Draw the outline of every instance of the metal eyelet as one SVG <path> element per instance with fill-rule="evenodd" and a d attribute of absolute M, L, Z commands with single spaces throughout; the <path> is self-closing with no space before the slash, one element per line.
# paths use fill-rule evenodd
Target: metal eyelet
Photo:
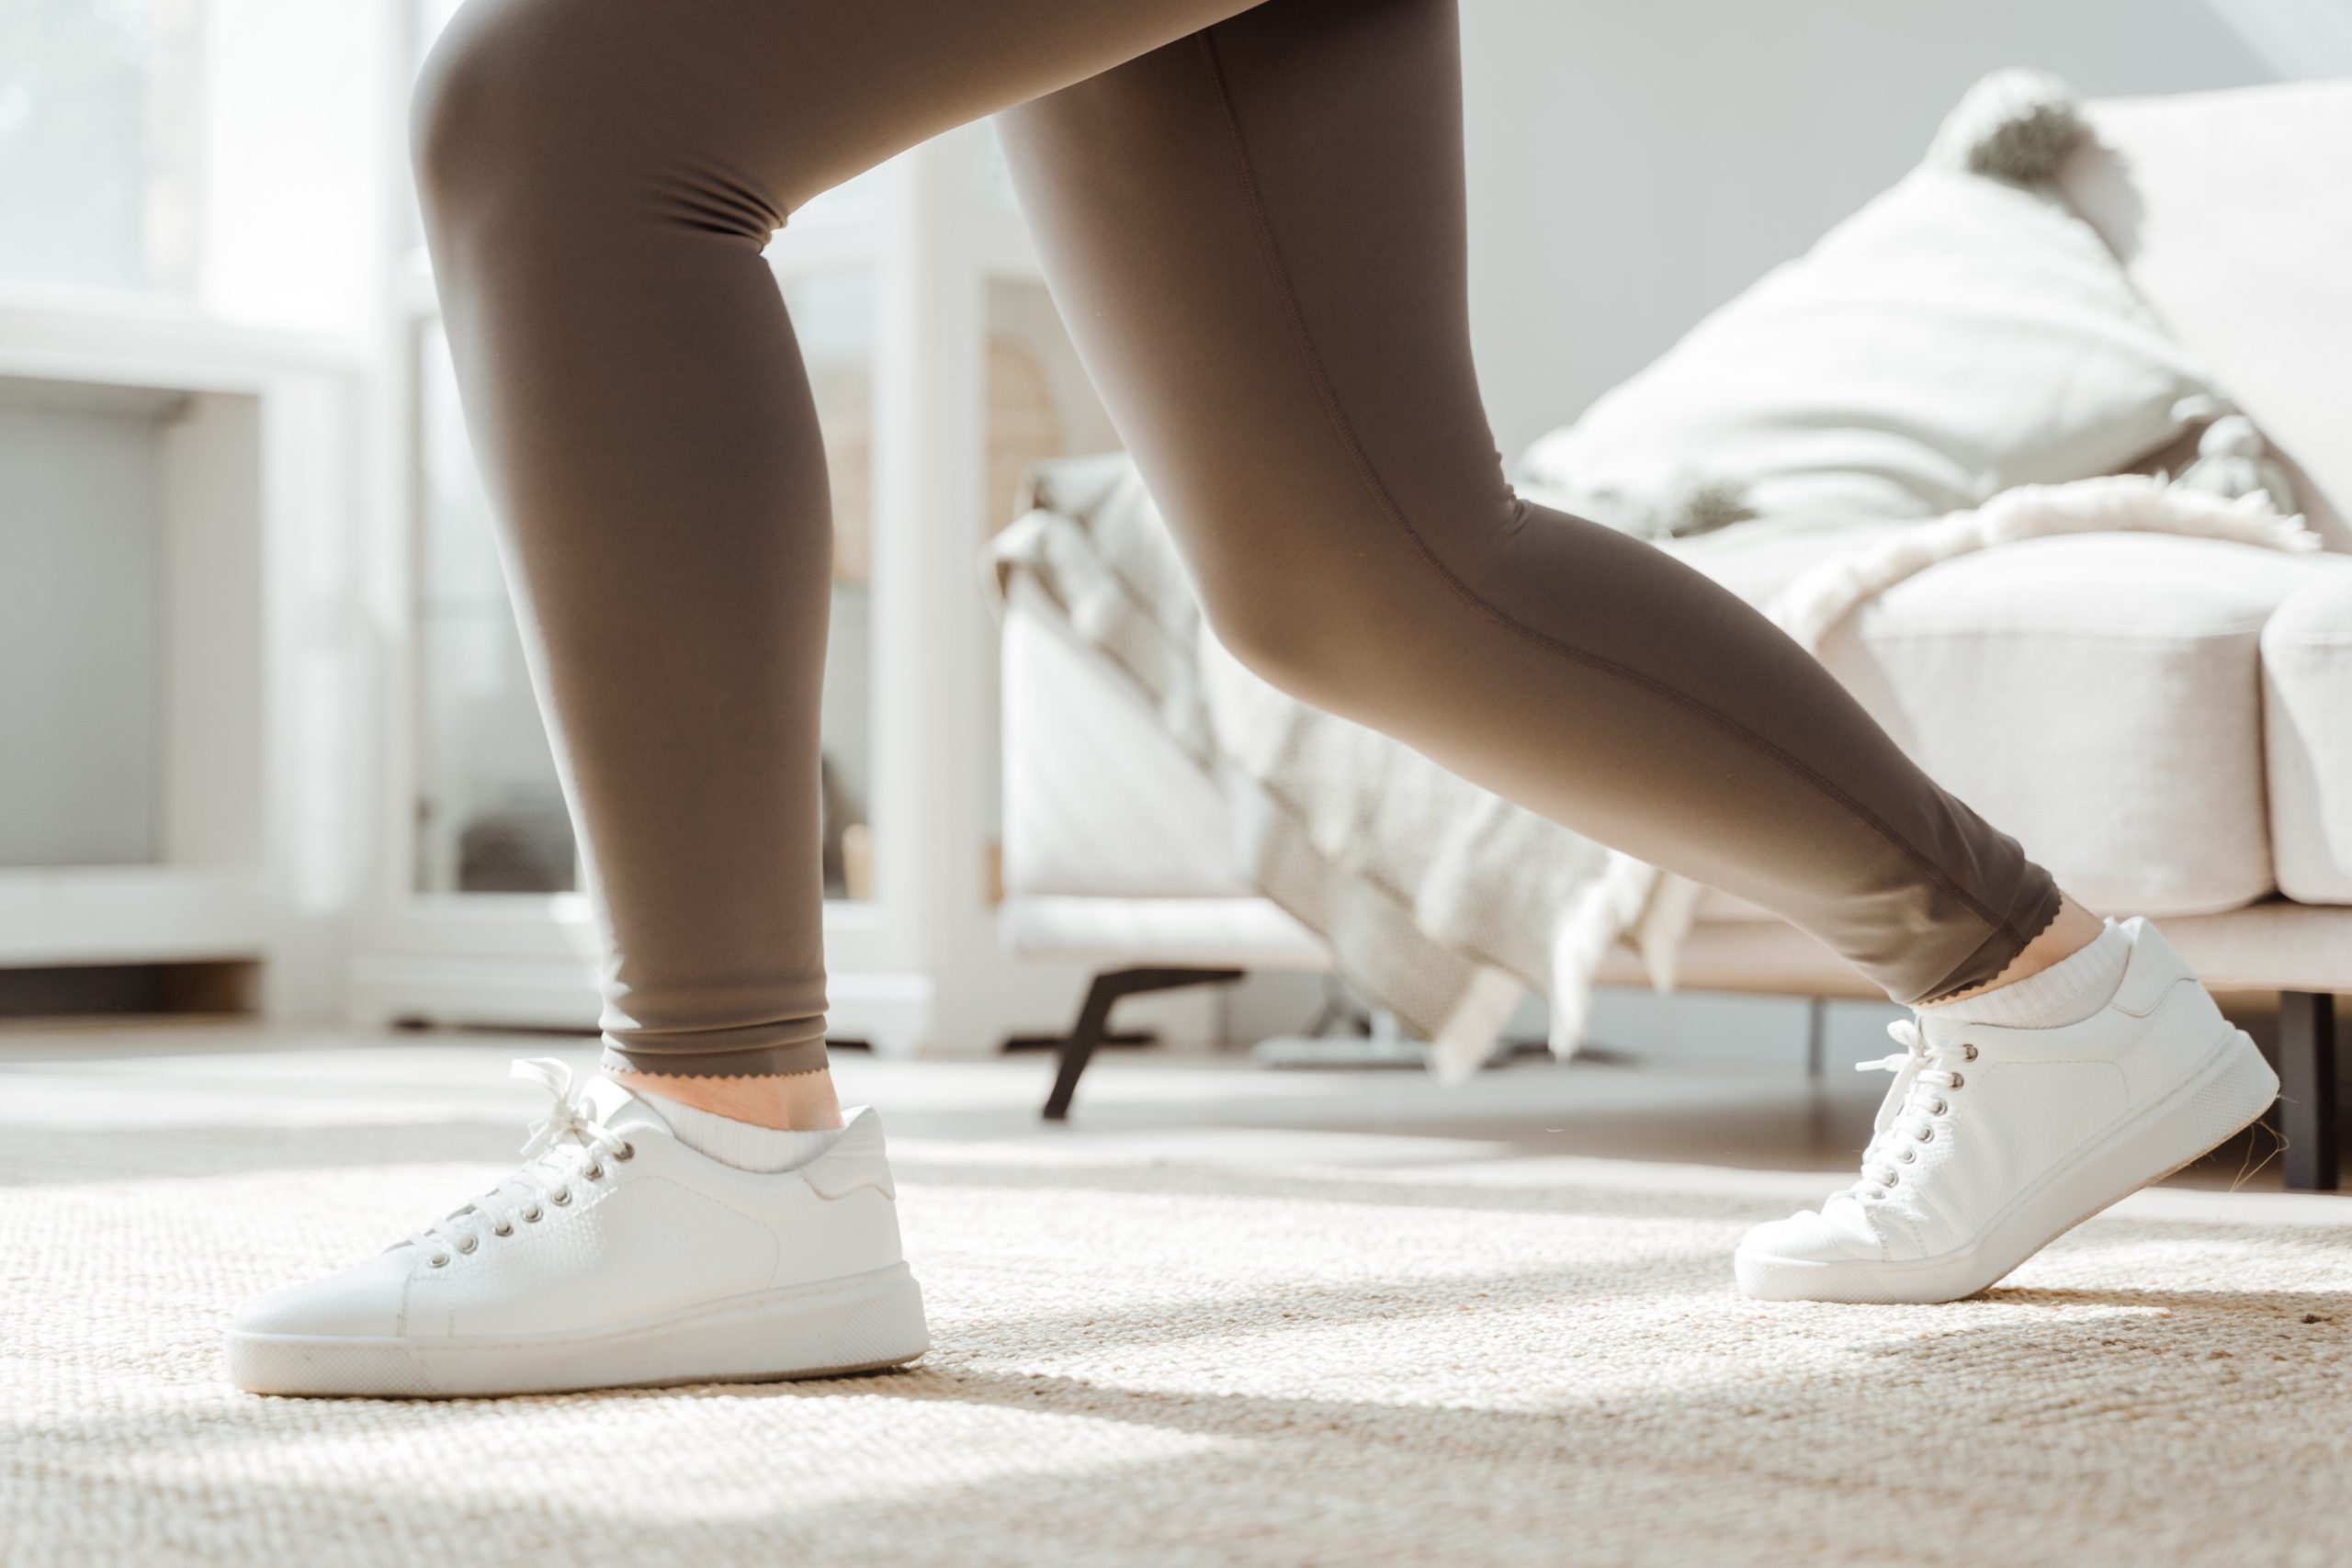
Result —
<path fill-rule="evenodd" d="M 1898 1156 L 1904 1163 L 1915 1163 L 1917 1157 L 1915 1151 L 1906 1150 L 1902 1152 Z"/>
<path fill-rule="evenodd" d="M 558 1190 L 550 1195 L 550 1201 L 559 1206 L 568 1206 L 571 1201 L 571 1192 L 566 1188 Z"/>
<path fill-rule="evenodd" d="M 1962 1046 L 1963 1055 L 1963 1061 L 1973 1062 L 1978 1059 L 1980 1053 L 1977 1046 L 1973 1043 L 1967 1043 Z"/>
<path fill-rule="evenodd" d="M 458 1245 L 457 1249 L 460 1254 L 471 1255 L 479 1248 L 479 1238 L 469 1234 Z"/>
<path fill-rule="evenodd" d="M 543 1216 L 543 1210 L 535 1205 L 532 1209 L 524 1213 L 522 1217 L 527 1224 L 537 1224 Z"/>
<path fill-rule="evenodd" d="M 505 1224 L 494 1228 L 492 1234 L 502 1238 L 511 1236 L 514 1233 L 512 1224 Z"/>
<path fill-rule="evenodd" d="M 626 1142 L 614 1153 L 613 1157 L 616 1161 L 626 1162 L 634 1157 L 634 1150 L 633 1144 Z"/>
<path fill-rule="evenodd" d="M 1949 1105 L 1947 1101 L 1939 1098 L 1933 1102 L 1930 1111 L 1930 1114 L 1939 1116 L 1947 1114 L 1949 1111 Z"/>
<path fill-rule="evenodd" d="M 1955 1091 L 1965 1086 L 1965 1077 L 1956 1071 L 1951 1074 L 1952 1081 L 1949 1088 Z"/>
<path fill-rule="evenodd" d="M 1918 1143 L 1924 1144 L 1932 1142 L 1935 1135 L 1932 1129 L 1925 1129 L 1918 1134 L 1917 1139 Z"/>
<path fill-rule="evenodd" d="M 1899 1183 L 1900 1178 L 1900 1172 L 1890 1173 L 1885 1185 L 1890 1188 Z"/>
<path fill-rule="evenodd" d="M 600 1180 L 605 1176 L 605 1167 L 601 1164 L 593 1164 L 586 1168 L 585 1174 L 590 1180 Z"/>
<path fill-rule="evenodd" d="M 435 1269 L 445 1268 L 450 1263 L 451 1259 L 450 1256 L 445 1252 L 432 1256 L 429 1260 L 430 1266 Z"/>

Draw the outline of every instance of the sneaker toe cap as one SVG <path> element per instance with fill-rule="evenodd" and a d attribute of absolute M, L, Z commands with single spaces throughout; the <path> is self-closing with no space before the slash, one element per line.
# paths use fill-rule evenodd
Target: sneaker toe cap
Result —
<path fill-rule="evenodd" d="M 232 1333 L 250 1335 L 357 1337 L 390 1337 L 400 1334 L 411 1260 L 393 1252 L 334 1275 L 273 1292 L 250 1303 L 233 1318 Z"/>
<path fill-rule="evenodd" d="M 1881 1237 L 1857 1203 L 1832 1203 L 1824 1212 L 1801 1211 L 1786 1219 L 1759 1224 L 1747 1232 L 1737 1249 L 1747 1256 L 1811 1262 L 1840 1262 L 1883 1258 L 1886 1249 Z"/>

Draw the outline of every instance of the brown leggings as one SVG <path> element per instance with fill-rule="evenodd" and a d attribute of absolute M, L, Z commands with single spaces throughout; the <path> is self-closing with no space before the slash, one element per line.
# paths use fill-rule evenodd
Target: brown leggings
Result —
<path fill-rule="evenodd" d="M 824 1062 L 818 725 L 832 529 L 818 425 L 790 325 L 761 249 L 796 207 L 921 139 L 998 110 L 1023 209 L 1082 360 L 1178 537 L 1216 634 L 1242 660 L 1303 699 L 1394 735 L 1457 773 L 1579 831 L 1770 908 L 1822 939 L 1901 1001 L 1933 998 L 1992 978 L 2058 911 L 2049 874 L 1917 768 L 1810 656 L 1740 600 L 1641 541 L 1516 499 L 1502 476 L 1469 355 L 1458 39 L 1450 0 L 469 0 L 426 63 L 413 114 L 419 181 L 465 407 L 499 502 L 526 643 L 605 927 L 605 1031 L 612 1066 L 692 1076 L 803 1072 Z"/>

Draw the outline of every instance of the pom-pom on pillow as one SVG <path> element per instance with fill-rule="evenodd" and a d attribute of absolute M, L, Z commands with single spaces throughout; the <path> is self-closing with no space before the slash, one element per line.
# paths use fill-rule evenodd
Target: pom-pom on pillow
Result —
<path fill-rule="evenodd" d="M 2021 69 L 1996 72 L 1980 80 L 1942 123 L 1928 150 L 1926 164 L 2019 185 L 2035 185 L 2052 180 L 2064 159 L 2087 132 L 2079 97 L 2064 81 L 2046 73 Z"/>
<path fill-rule="evenodd" d="M 2209 387 L 2197 367 L 2136 296 L 2105 243 L 2043 181 L 2083 130 L 2074 94 L 2047 76 L 2007 71 L 1981 81 L 1948 119 L 1926 163 L 1814 246 L 1708 317 L 1660 359 L 1596 401 L 1577 423 L 1537 440 L 1521 461 L 1521 486 L 1533 500 L 1651 534 L 1697 532 L 1679 509 L 1694 493 L 1758 515 L 1934 516 L 1975 507 L 2017 484 L 2059 482 L 2120 471 L 2185 429 L 2175 406 Z"/>

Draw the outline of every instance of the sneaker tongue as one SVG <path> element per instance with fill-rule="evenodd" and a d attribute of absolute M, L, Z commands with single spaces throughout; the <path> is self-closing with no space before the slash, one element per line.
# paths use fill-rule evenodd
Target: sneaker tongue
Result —
<path fill-rule="evenodd" d="M 1914 1015 L 1923 1041 L 1931 1050 L 1951 1042 L 1970 1026 L 1969 1022 L 1942 1009 L 1930 1007 L 1915 1010 Z"/>
<path fill-rule="evenodd" d="M 598 1122 L 618 1133 L 639 1128 L 672 1134 L 668 1122 L 649 1104 L 601 1073 L 578 1090 L 578 1098 Z"/>

